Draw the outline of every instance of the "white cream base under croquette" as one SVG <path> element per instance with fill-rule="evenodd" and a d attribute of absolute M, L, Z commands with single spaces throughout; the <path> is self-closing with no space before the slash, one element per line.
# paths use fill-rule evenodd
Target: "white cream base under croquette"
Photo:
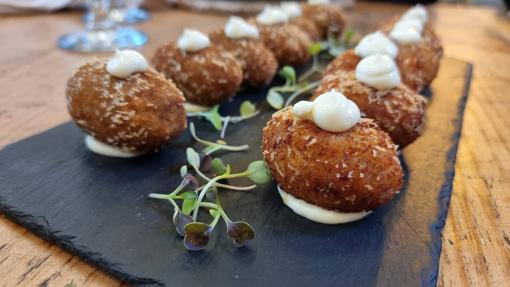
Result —
<path fill-rule="evenodd" d="M 359 220 L 371 213 L 371 211 L 367 211 L 347 213 L 333 211 L 324 209 L 318 206 L 310 204 L 303 200 L 299 199 L 284 191 L 278 186 L 277 187 L 280 195 L 284 203 L 297 214 L 306 218 L 312 221 L 325 224 L 339 224 L 351 222 Z"/>
<path fill-rule="evenodd" d="M 186 112 L 192 112 L 190 113 L 197 112 L 205 112 L 211 110 L 212 107 L 203 106 L 199 105 L 193 104 L 186 102 L 184 105 Z"/>
<path fill-rule="evenodd" d="M 85 144 L 88 149 L 93 152 L 102 155 L 110 157 L 114 157 L 127 158 L 135 157 L 141 155 L 134 153 L 125 151 L 117 147 L 106 144 L 97 140 L 89 135 L 85 135 Z"/>

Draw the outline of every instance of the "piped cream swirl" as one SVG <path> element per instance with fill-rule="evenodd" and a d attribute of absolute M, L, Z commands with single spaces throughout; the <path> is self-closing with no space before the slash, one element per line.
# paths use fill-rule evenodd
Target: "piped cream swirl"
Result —
<path fill-rule="evenodd" d="M 208 36 L 201 32 L 197 30 L 193 29 L 184 29 L 183 33 L 182 33 L 177 42 L 177 47 L 183 51 L 188 51 L 195 52 L 201 50 L 210 46 L 210 41 Z"/>
<path fill-rule="evenodd" d="M 355 75 L 357 80 L 369 86 L 379 90 L 384 90 L 394 88 L 400 84 L 400 76 L 399 71 L 393 59 L 386 55 L 376 54 L 377 55 L 372 55 L 362 59 L 355 68 Z"/>
<path fill-rule="evenodd" d="M 256 26 L 250 24 L 242 18 L 235 16 L 231 16 L 227 22 L 224 28 L 224 32 L 227 37 L 232 39 L 253 38 L 259 38 L 259 32 Z"/>
<path fill-rule="evenodd" d="M 341 93 L 333 90 L 332 90 L 317 97 L 313 102 L 307 101 L 300 101 L 293 106 L 293 113 L 297 118 L 309 120 L 322 129 L 332 132 L 341 132 L 349 129 L 359 122 L 361 115 L 359 108 L 355 103 L 348 99 Z"/>
<path fill-rule="evenodd" d="M 137 51 L 131 50 L 117 50 L 114 55 L 107 63 L 106 69 L 109 74 L 118 78 L 125 78 L 137 72 L 142 72 L 147 70 L 149 66 L 144 56 Z"/>
<path fill-rule="evenodd" d="M 377 54 L 382 54 L 390 56 L 391 58 L 395 58 L 398 53 L 398 47 L 394 42 L 381 32 L 377 31 L 378 32 L 371 33 L 362 38 L 355 48 L 354 53 L 362 58 L 372 55 Z"/>
<path fill-rule="evenodd" d="M 289 18 L 286 12 L 280 7 L 268 5 L 264 7 L 264 8 L 256 17 L 256 21 L 261 24 L 266 25 L 272 25 L 285 23 L 289 21 Z"/>

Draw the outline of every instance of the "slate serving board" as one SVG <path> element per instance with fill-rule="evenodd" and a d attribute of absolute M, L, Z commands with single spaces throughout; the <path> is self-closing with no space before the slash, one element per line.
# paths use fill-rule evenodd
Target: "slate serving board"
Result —
<path fill-rule="evenodd" d="M 456 153 L 472 68 L 468 63 L 446 58 L 442 63 L 440 73 L 428 92 L 430 102 L 427 113 L 428 121 L 424 135 L 403 151 L 401 158 L 405 171 L 405 186 L 401 193 L 391 202 L 361 221 L 343 225 L 321 225 L 297 216 L 280 201 L 274 182 L 249 192 L 221 192 L 222 201 L 231 218 L 248 220 L 257 230 L 256 239 L 238 250 L 224 237 L 225 227 L 220 225 L 206 251 L 187 252 L 171 224 L 172 208 L 167 202 L 147 199 L 149 192 L 165 193 L 179 183 L 178 169 L 185 161 L 185 148 L 190 145 L 200 149 L 187 132 L 160 154 L 130 159 L 107 158 L 88 152 L 83 144 L 83 134 L 70 122 L 6 147 L 0 153 L 0 212 L 47 240 L 53 242 L 90 263 L 133 285 L 206 286 L 435 286 L 441 248 L 440 232 L 443 228 L 452 187 Z M 260 147 L 261 129 L 273 112 L 263 100 L 266 90 L 247 90 L 222 108 L 222 114 L 235 113 L 243 99 L 258 100 L 262 115 L 243 123 L 230 125 L 226 140 L 232 144 L 250 144 L 251 150 L 241 153 L 229 153 L 221 156 L 224 161 L 232 163 L 234 170 L 243 170 L 249 162 L 261 158 Z M 197 132 L 202 138 L 216 139 L 218 135 L 206 122 L 193 119 L 197 126 Z"/>

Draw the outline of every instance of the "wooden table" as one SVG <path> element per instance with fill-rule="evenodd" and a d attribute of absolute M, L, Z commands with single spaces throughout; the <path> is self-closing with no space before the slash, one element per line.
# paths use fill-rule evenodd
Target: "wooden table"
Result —
<path fill-rule="evenodd" d="M 445 55 L 474 63 L 474 76 L 465 115 L 463 131 L 458 153 L 453 193 L 446 225 L 443 235 L 443 252 L 441 257 L 439 286 L 508 286 L 510 277 L 510 22 L 491 9 L 448 5 L 433 6 L 433 21 L 445 47 Z M 92 56 L 88 54 L 67 53 L 56 48 L 55 41 L 59 35 L 80 28 L 79 15 L 75 11 L 46 15 L 0 17 L 0 147 L 69 120 L 65 106 L 64 93 L 65 83 L 72 71 Z M 0 286 L 62 286 L 71 282 L 78 286 L 117 286 L 121 283 L 81 261 L 74 256 L 45 242 L 4 218 L 0 218 Z M 222 26 L 224 16 L 197 14 L 176 10 L 167 10 L 153 13 L 152 21 L 139 26 L 151 36 L 150 43 L 141 51 L 149 57 L 158 45 L 168 40 L 175 39 L 183 27 L 194 27 L 209 31 Z M 376 22 L 390 17 L 406 8 L 387 4 L 359 3 L 354 10 L 348 12 L 352 25 L 366 29 Z"/>

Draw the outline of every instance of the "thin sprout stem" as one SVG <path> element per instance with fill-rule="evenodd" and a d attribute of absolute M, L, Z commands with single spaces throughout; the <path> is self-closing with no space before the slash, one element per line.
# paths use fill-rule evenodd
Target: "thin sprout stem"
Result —
<path fill-rule="evenodd" d="M 250 190 L 256 188 L 256 185 L 244 186 L 243 187 L 235 186 L 219 183 L 216 182 L 213 186 L 218 187 L 233 190 L 243 191 Z M 211 181 L 211 178 L 210 178 L 199 170 L 196 166 L 193 166 L 193 168 L 197 174 L 205 180 L 207 181 Z"/>
<path fill-rule="evenodd" d="M 179 210 L 179 208 L 175 201 L 171 198 L 168 198 L 168 199 L 174 207 L 175 210 Z"/>
<path fill-rule="evenodd" d="M 207 191 L 218 181 L 222 179 L 227 179 L 240 177 L 244 177 L 248 175 L 247 171 L 235 174 L 225 174 L 217 176 L 213 178 L 204 186 L 200 192 L 198 197 L 195 203 L 193 215 L 193 221 L 196 221 L 198 214 L 198 207 L 202 201 Z"/>
<path fill-rule="evenodd" d="M 234 146 L 216 143 L 201 139 L 196 135 L 195 127 L 193 123 L 191 121 L 190 126 L 190 132 L 193 138 L 198 142 L 203 144 L 207 146 L 218 147 L 219 147 L 224 150 L 233 151 L 241 151 L 245 150 L 249 148 L 249 145 Z"/>
<path fill-rule="evenodd" d="M 150 198 L 157 199 L 168 199 L 172 196 L 169 194 L 163 194 L 155 193 L 151 193 L 147 196 Z"/>
<path fill-rule="evenodd" d="M 291 104 L 295 99 L 296 98 L 303 93 L 315 88 L 320 85 L 320 81 L 316 81 L 316 82 L 311 83 L 305 87 L 300 90 L 293 93 L 286 101 L 284 105 L 284 107 L 291 105 Z"/>
<path fill-rule="evenodd" d="M 211 209 L 219 209 L 219 208 L 216 204 L 208 202 L 201 202 L 199 206 L 202 207 L 203 207 Z"/>
<path fill-rule="evenodd" d="M 221 214 L 222 213 L 218 214 L 214 217 L 213 221 L 208 225 L 212 228 L 214 228 L 217 224 L 219 220 L 222 217 Z M 218 210 L 220 210 L 219 208 Z"/>
<path fill-rule="evenodd" d="M 223 123 L 222 128 L 220 133 L 220 137 L 222 140 L 225 136 L 226 130 L 228 126 L 228 124 L 231 118 L 230 116 L 227 116 L 225 121 Z"/>
<path fill-rule="evenodd" d="M 230 118 L 229 122 L 234 123 L 238 123 L 245 120 L 250 119 L 260 114 L 260 111 L 258 110 L 254 112 L 254 113 L 247 116 L 229 116 Z M 223 119 L 221 120 L 227 120 L 225 119 L 221 118 Z"/>

